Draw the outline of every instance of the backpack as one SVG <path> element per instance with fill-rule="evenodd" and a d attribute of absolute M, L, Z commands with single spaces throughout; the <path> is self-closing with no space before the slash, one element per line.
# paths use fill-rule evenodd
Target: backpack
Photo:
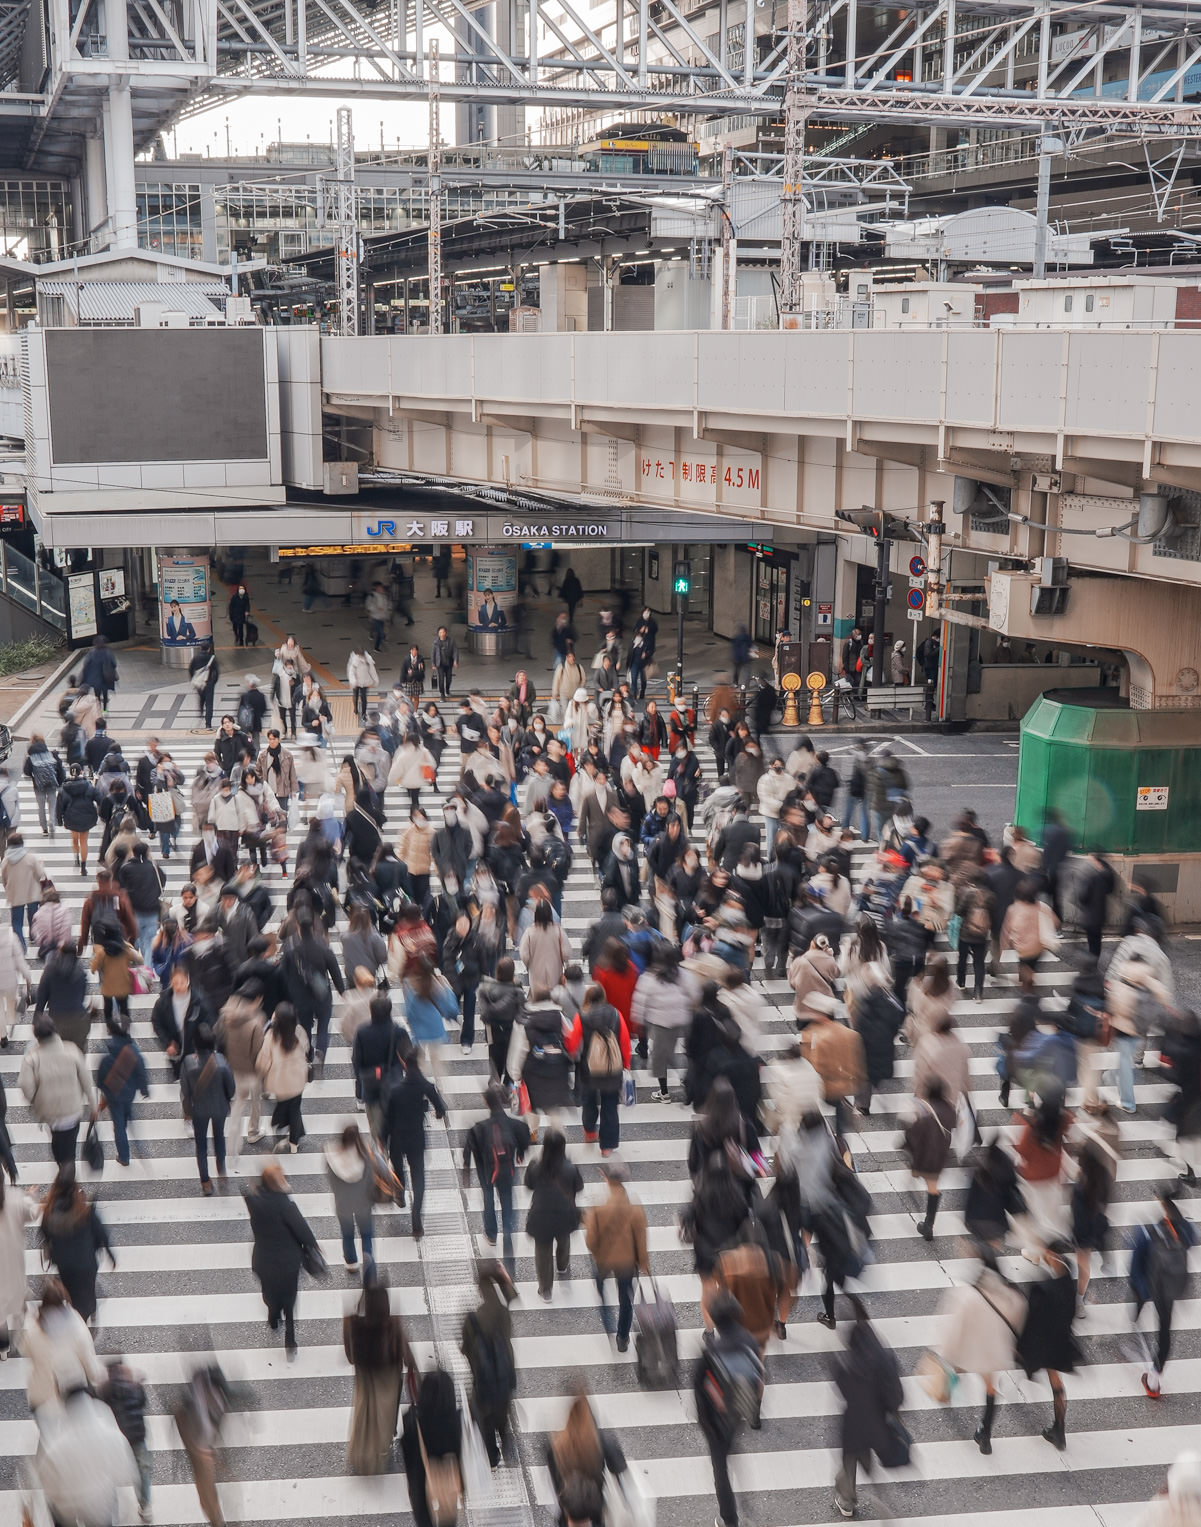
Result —
<path fill-rule="evenodd" d="M 93 944 L 103 946 L 107 941 L 118 940 L 124 943 L 124 937 L 118 913 L 119 899 L 114 894 L 110 899 L 97 902 L 94 907 L 90 925 L 90 931 Z"/>
<path fill-rule="evenodd" d="M 456 1527 L 459 1503 L 463 1493 L 461 1470 L 458 1457 L 452 1453 L 432 1458 L 428 1455 L 419 1423 L 417 1429 L 420 1452 L 425 1471 L 425 1490 L 428 1513 L 433 1527 Z"/>
<path fill-rule="evenodd" d="M 76 721 L 68 720 L 61 733 L 61 744 L 70 763 L 83 763 L 85 756 L 85 739 L 82 727 Z"/>
<path fill-rule="evenodd" d="M 512 1138 L 495 1120 L 491 1127 L 491 1168 L 490 1181 L 494 1184 L 501 1181 L 512 1182 L 515 1174 L 515 1164 Z"/>
<path fill-rule="evenodd" d="M 52 756 L 47 752 L 40 752 L 31 756 L 30 763 L 32 782 L 36 792 L 44 794 L 56 790 L 58 785 L 57 771 Z"/>
<path fill-rule="evenodd" d="M 622 1074 L 623 1064 L 618 1035 L 608 1028 L 597 1027 L 590 1033 L 585 1058 L 585 1063 L 590 1077 L 600 1079 L 612 1078 Z"/>
<path fill-rule="evenodd" d="M 1189 1277 L 1187 1247 L 1178 1232 L 1169 1224 L 1155 1226 L 1150 1232 L 1151 1242 L 1148 1257 L 1148 1278 L 1154 1301 L 1158 1304 L 1169 1304 L 1182 1297 L 1187 1290 Z"/>
<path fill-rule="evenodd" d="M 254 708 L 250 706 L 247 699 L 243 699 L 238 706 L 236 717 L 237 727 L 249 735 L 256 730 L 257 718 Z"/>
<path fill-rule="evenodd" d="M 485 1334 L 476 1316 L 472 1314 L 467 1318 L 473 1325 L 476 1335 L 473 1372 L 476 1394 L 482 1408 L 487 1414 L 497 1415 L 507 1410 L 516 1388 L 516 1373 L 511 1350 L 503 1340 Z"/>
<path fill-rule="evenodd" d="M 724 1350 L 712 1343 L 708 1353 L 708 1370 L 705 1381 L 706 1392 L 717 1413 L 723 1417 L 731 1434 L 744 1424 L 754 1429 L 759 1427 L 761 1405 L 764 1388 L 764 1365 L 754 1344 L 741 1342 Z"/>
<path fill-rule="evenodd" d="M 963 918 L 961 936 L 966 935 L 974 941 L 988 937 L 991 931 L 991 920 L 986 904 L 975 898 Z"/>

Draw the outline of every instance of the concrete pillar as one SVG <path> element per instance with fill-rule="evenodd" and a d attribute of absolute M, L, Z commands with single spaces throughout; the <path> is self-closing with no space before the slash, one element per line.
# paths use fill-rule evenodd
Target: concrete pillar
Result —
<path fill-rule="evenodd" d="M 104 108 L 106 178 L 108 190 L 108 209 L 111 232 L 110 246 L 116 248 L 133 248 L 137 246 L 136 191 L 134 173 L 134 147 L 131 93 L 128 79 L 121 79 L 110 84 Z"/>
<path fill-rule="evenodd" d="M 847 555 L 844 541 L 840 539 L 837 545 L 837 557 L 833 578 L 834 631 L 836 642 L 841 644 L 858 622 L 857 595 L 858 567 Z"/>
<path fill-rule="evenodd" d="M 84 235 L 91 240 L 108 221 L 108 209 L 105 169 L 105 136 L 102 128 L 85 140 L 84 180 L 86 207 Z M 106 235 L 102 242 L 108 242 Z"/>
<path fill-rule="evenodd" d="M 558 263 L 539 266 L 540 292 L 541 332 L 582 331 L 587 330 L 587 267 L 579 263 Z"/>

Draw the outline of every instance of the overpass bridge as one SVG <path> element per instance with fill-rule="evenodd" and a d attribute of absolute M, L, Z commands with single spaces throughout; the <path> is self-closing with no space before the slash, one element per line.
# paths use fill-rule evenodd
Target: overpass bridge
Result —
<path fill-rule="evenodd" d="M 0 428 L 23 439 L 30 512 L 50 546 L 128 547 L 334 544 L 371 538 L 384 546 L 429 538 L 425 523 L 331 491 L 331 448 L 394 486 L 467 489 L 505 513 L 479 519 L 501 538 L 583 544 L 646 542 L 715 542 L 726 519 L 731 542 L 794 548 L 816 601 L 840 621 L 859 616 L 858 568 L 876 564 L 877 545 L 837 516 L 869 505 L 907 519 L 927 518 L 930 503 L 945 503 L 944 576 L 990 593 L 990 606 L 951 606 L 951 622 L 978 620 L 1015 637 L 1125 652 L 1134 704 L 1153 709 L 1201 705 L 1201 427 L 1194 404 L 1201 385 L 1201 331 L 959 328 L 871 331 L 553 333 L 503 336 L 321 337 L 312 329 L 24 330 L 0 395 Z M 730 630 L 736 617 L 726 603 L 745 577 L 732 555 L 713 566 L 715 628 Z M 811 605 L 773 618 L 812 634 L 839 634 Z M 902 580 L 915 547 L 893 542 L 892 570 Z M 904 582 L 895 582 L 888 628 L 905 619 Z M 121 387 L 80 386 L 80 377 L 121 376 Z M 1063 595 L 1039 597 L 1040 580 L 1067 588 Z"/>
<path fill-rule="evenodd" d="M 935 501 L 944 502 L 951 578 L 978 580 L 993 572 L 992 626 L 1015 636 L 1113 647 L 1128 653 L 1135 703 L 1152 707 L 1196 705 L 1201 634 L 1201 428 L 1193 403 L 1201 378 L 1201 335 L 1191 331 L 941 329 L 892 331 L 607 333 L 322 339 L 319 355 L 324 409 L 367 427 L 373 463 L 413 481 L 452 481 L 598 505 L 723 515 L 754 525 L 759 539 L 840 537 L 851 563 L 875 562 L 876 547 L 837 516 L 867 505 L 916 519 Z M 1061 614 L 1033 614 L 1043 558 L 1064 558 L 1081 591 L 1069 593 Z M 892 570 L 902 574 L 915 547 L 896 544 Z M 1160 617 L 1170 607 L 1187 623 L 1168 627 Z M 854 610 L 854 600 L 834 594 L 838 614 Z"/>

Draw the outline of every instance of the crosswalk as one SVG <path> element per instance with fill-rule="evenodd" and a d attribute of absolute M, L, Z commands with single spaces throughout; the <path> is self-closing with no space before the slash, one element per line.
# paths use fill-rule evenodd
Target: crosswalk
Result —
<path fill-rule="evenodd" d="M 249 1262 L 249 1231 L 234 1172 L 225 1195 L 200 1198 L 189 1128 L 181 1121 L 177 1090 L 149 1027 L 150 996 L 132 998 L 133 1028 L 151 1068 L 151 1099 L 139 1103 L 134 1130 L 143 1152 L 126 1172 L 112 1164 L 91 1186 L 116 1247 L 117 1270 L 101 1272 L 98 1350 L 126 1355 L 148 1384 L 156 1522 L 185 1524 L 203 1519 L 169 1411 L 197 1355 L 212 1351 L 248 1398 L 227 1423 L 222 1493 L 229 1522 L 393 1522 L 408 1509 L 403 1473 L 365 1480 L 344 1473 L 352 1378 L 341 1347 L 341 1317 L 357 1296 L 341 1265 L 340 1244 L 319 1147 L 355 1115 L 349 1052 L 335 1029 L 323 1077 L 305 1090 L 306 1147 L 284 1163 L 299 1207 L 311 1222 L 335 1271 L 329 1283 L 303 1286 L 298 1307 L 299 1359 L 290 1366 L 270 1332 Z M 1079 1327 L 1087 1364 L 1068 1381 L 1068 1451 L 1061 1456 L 1038 1437 L 1050 1414 L 1046 1384 L 1009 1373 L 1002 1381 L 992 1457 L 982 1457 L 970 1439 L 981 1397 L 969 1378 L 946 1410 L 933 1405 L 913 1380 L 906 1380 L 906 1418 L 916 1442 L 912 1467 L 861 1490 L 860 1517 L 935 1526 L 971 1518 L 982 1527 L 1014 1527 L 1037 1520 L 1053 1527 L 1130 1527 L 1201 1420 L 1201 1298 L 1178 1303 L 1167 1399 L 1156 1408 L 1142 1396 L 1137 1367 L 1122 1356 L 1131 1327 L 1121 1230 L 1148 1217 L 1155 1185 L 1174 1172 L 1158 1152 L 1171 1133 L 1157 1115 L 1170 1089 L 1145 1072 L 1137 1089 L 1139 1115 L 1123 1123 L 1124 1150 L 1113 1213 L 1115 1250 L 1093 1282 L 1096 1298 Z M 601 1424 L 612 1428 L 656 1504 L 659 1527 L 687 1527 L 713 1519 L 712 1475 L 695 1419 L 686 1366 L 700 1344 L 699 1286 L 675 1226 L 690 1193 L 686 1161 L 691 1113 L 681 1105 L 651 1103 L 652 1079 L 638 1071 L 639 1103 L 623 1112 L 621 1154 L 631 1167 L 631 1191 L 647 1208 L 653 1269 L 678 1308 L 684 1375 L 680 1391 L 640 1392 L 632 1352 L 621 1356 L 603 1332 L 582 1241 L 550 1305 L 535 1298 L 532 1244 L 519 1234 L 515 1340 L 520 1377 L 521 1468 L 505 1470 L 493 1500 L 471 1510 L 472 1522 L 548 1522 L 552 1500 L 542 1441 L 560 1422 L 576 1383 L 587 1380 Z M 860 1280 L 879 1330 L 911 1374 L 919 1351 L 936 1339 L 938 1299 L 967 1267 L 961 1236 L 966 1172 L 948 1170 L 933 1246 L 917 1237 L 925 1194 L 904 1165 L 898 1138 L 913 1062 L 900 1051 L 895 1082 L 885 1085 L 849 1142 L 874 1201 L 875 1260 Z M 488 1069 L 484 1045 L 465 1056 L 452 1044 L 446 1058 L 447 1129 L 431 1125 L 425 1242 L 413 1244 L 407 1211 L 378 1213 L 376 1254 L 420 1361 L 452 1363 L 458 1321 L 471 1296 L 472 1255 L 486 1256 L 478 1190 L 458 1187 L 456 1143 L 477 1116 Z M 770 1340 L 763 1431 L 747 1434 L 732 1471 L 746 1522 L 763 1527 L 830 1521 L 840 1406 L 827 1366 L 843 1337 L 816 1324 L 817 1280 L 807 1275 L 784 1341 Z M 0 1527 L 20 1521 L 24 1470 L 37 1442 L 24 1398 L 25 1362 L 16 1357 L 0 1365 Z M 994 1039 L 1011 1001 L 1002 985 L 990 982 L 984 1002 L 960 1004 L 960 1032 L 971 1048 L 974 1101 L 984 1129 L 1009 1127 L 996 1096 Z M 15 1088 L 27 1023 L 0 1057 L 15 1152 L 25 1184 L 44 1185 L 53 1175 L 47 1147 Z M 42 840 L 28 782 L 21 783 L 27 838 L 76 916 L 88 885 L 73 870 L 68 836 Z M 562 923 L 577 946 L 600 904 L 594 880 L 580 852 L 565 891 Z M 784 980 L 758 981 L 776 1013 L 764 1032 L 765 1054 L 792 1039 L 792 994 Z M 598 1147 L 583 1143 L 577 1121 L 568 1131 L 571 1154 L 585 1174 L 587 1202 L 601 1198 Z M 426 805 L 435 824 L 460 762 L 452 737 Z M 175 733 L 168 746 L 189 780 L 210 739 Z M 191 814 L 182 829 L 183 856 L 165 865 L 172 894 L 184 880 Z M 1070 982 L 1070 970 L 1056 961 L 1038 979 L 1052 998 Z M 239 1174 L 249 1180 L 266 1160 L 265 1146 L 244 1147 Z M 408 820 L 405 793 L 389 792 L 389 834 Z M 26 1264 L 35 1293 L 42 1262 L 31 1237 Z M 1017 1255 L 1003 1264 L 1017 1282 L 1032 1274 Z M 282 912 L 285 889 L 270 870 L 268 883 Z M 121 737 L 132 763 L 142 739 Z"/>

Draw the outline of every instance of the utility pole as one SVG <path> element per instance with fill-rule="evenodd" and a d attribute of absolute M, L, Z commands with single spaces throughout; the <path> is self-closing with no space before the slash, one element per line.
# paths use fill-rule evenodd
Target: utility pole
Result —
<path fill-rule="evenodd" d="M 878 544 L 876 578 L 874 590 L 873 641 L 874 652 L 871 682 L 877 687 L 884 683 L 885 673 L 885 642 L 884 629 L 886 617 L 891 542 L 887 535 L 888 523 L 887 516 L 881 515 L 881 532 Z"/>
<path fill-rule="evenodd" d="M 721 236 L 722 282 L 721 299 L 721 329 L 726 332 L 733 327 L 736 280 L 737 247 L 734 235 L 732 213 L 733 151 L 728 142 L 723 148 L 722 171 Z"/>
<path fill-rule="evenodd" d="M 808 0 L 788 0 L 788 29 L 786 59 L 785 126 L 785 151 L 781 205 L 782 223 L 781 235 L 780 300 L 781 324 L 786 328 L 803 310 L 804 207 L 803 192 L 807 95 L 805 79 Z M 744 44 L 748 51 L 753 47 L 753 37 L 747 37 Z"/>
<path fill-rule="evenodd" d="M 1034 279 L 1039 280 L 1045 279 L 1049 230 L 1049 207 L 1052 155 L 1063 152 L 1064 145 L 1062 140 L 1048 135 L 1044 123 L 1039 143 L 1036 204 L 1036 221 L 1033 272 Z"/>
<path fill-rule="evenodd" d="M 359 331 L 359 266 L 355 184 L 355 161 L 352 110 L 344 106 L 337 109 L 337 137 L 334 186 L 335 190 L 337 239 L 336 278 L 339 307 L 338 332 L 345 336 L 356 336 Z"/>
<path fill-rule="evenodd" d="M 442 214 L 440 115 L 439 45 L 436 38 L 430 40 L 429 129 L 428 185 L 429 193 L 428 271 L 429 285 L 429 333 L 443 334 Z"/>

